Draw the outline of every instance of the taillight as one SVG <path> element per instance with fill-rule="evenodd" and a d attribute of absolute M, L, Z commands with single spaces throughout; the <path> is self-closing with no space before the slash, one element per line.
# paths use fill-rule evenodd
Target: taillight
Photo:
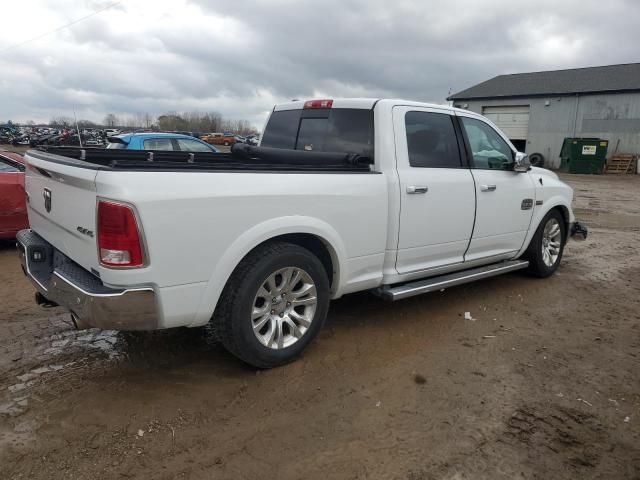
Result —
<path fill-rule="evenodd" d="M 141 236 L 133 209 L 127 205 L 105 201 L 99 201 L 97 215 L 97 232 L 100 263 L 107 267 L 140 267 L 144 265 L 144 253 Z"/>
<path fill-rule="evenodd" d="M 304 109 L 314 109 L 331 108 L 333 103 L 333 100 L 327 99 L 324 99 L 320 100 L 312 100 L 306 101 L 304 105 Z"/>

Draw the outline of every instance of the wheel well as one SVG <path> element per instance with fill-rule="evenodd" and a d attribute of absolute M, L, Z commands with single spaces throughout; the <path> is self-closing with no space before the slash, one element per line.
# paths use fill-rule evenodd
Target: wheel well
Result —
<path fill-rule="evenodd" d="M 564 219 L 567 231 L 568 233 L 570 226 L 570 219 L 569 212 L 568 208 L 562 205 L 560 205 L 555 207 L 551 210 L 558 210 L 562 215 Z"/>
<path fill-rule="evenodd" d="M 555 210 L 560 212 L 564 220 L 566 228 L 565 242 L 568 241 L 570 229 L 570 220 L 569 211 L 567 207 L 562 205 L 559 205 L 552 208 L 542 217 L 537 225 L 536 225 L 526 250 L 528 249 L 534 237 L 536 232 L 545 216 L 549 213 Z"/>
<path fill-rule="evenodd" d="M 317 256 L 326 271 L 330 286 L 332 287 L 334 282 L 334 278 L 337 273 L 336 269 L 334 267 L 334 258 L 329 246 L 320 238 L 312 234 L 298 233 L 296 234 L 287 234 L 274 237 L 262 243 L 261 245 L 276 241 L 281 241 L 291 243 L 299 246 L 305 248 Z"/>

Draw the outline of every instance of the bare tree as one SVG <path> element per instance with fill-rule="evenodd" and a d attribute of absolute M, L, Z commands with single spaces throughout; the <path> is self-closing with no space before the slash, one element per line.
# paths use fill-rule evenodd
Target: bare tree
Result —
<path fill-rule="evenodd" d="M 213 111 L 204 113 L 200 112 L 185 112 L 181 113 L 173 112 L 168 112 L 159 116 L 157 120 L 158 127 L 162 130 L 175 131 L 187 131 L 201 133 L 208 133 L 226 131 L 244 135 L 257 132 L 247 120 L 225 120 L 220 113 Z"/>
<path fill-rule="evenodd" d="M 94 122 L 89 120 L 83 119 L 77 121 L 78 125 L 81 128 L 93 128 L 97 127 L 97 124 Z"/>
<path fill-rule="evenodd" d="M 136 116 L 132 115 L 133 116 L 122 117 L 119 123 L 120 125 L 128 128 L 131 129 L 135 128 L 137 125 Z"/>
<path fill-rule="evenodd" d="M 150 129 L 154 122 L 153 116 L 152 115 L 148 113 L 144 113 L 142 117 L 142 121 L 145 128 Z"/>
<path fill-rule="evenodd" d="M 74 122 L 73 118 L 64 116 L 59 116 L 55 117 L 52 117 L 49 123 L 50 126 L 61 127 L 71 127 L 74 123 Z"/>
<path fill-rule="evenodd" d="M 118 124 L 118 120 L 116 116 L 112 113 L 110 113 L 105 116 L 103 121 L 105 126 L 113 128 L 114 127 Z"/>

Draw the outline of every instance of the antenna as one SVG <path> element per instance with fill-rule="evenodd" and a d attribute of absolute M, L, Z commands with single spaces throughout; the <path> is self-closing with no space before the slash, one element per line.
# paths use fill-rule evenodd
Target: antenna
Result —
<path fill-rule="evenodd" d="M 77 120 L 76 112 L 75 111 L 75 106 L 73 109 L 74 117 L 76 125 L 76 128 L 78 136 L 79 144 L 80 148 L 82 148 L 83 147 L 81 137 L 81 132 L 80 132 Z"/>

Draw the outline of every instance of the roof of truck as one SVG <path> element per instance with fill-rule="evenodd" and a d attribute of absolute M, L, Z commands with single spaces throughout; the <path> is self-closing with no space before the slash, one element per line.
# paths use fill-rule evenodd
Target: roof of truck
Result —
<path fill-rule="evenodd" d="M 335 98 L 326 100 L 332 100 L 332 108 L 370 109 L 380 103 L 386 103 L 394 105 L 398 105 L 413 106 L 427 108 L 434 108 L 452 111 L 456 109 L 448 105 L 440 105 L 431 103 L 411 101 L 402 99 L 358 98 Z M 325 99 L 310 98 L 303 100 L 294 100 L 285 103 L 279 104 L 274 107 L 274 111 L 303 109 L 305 104 L 310 101 L 324 101 Z"/>

